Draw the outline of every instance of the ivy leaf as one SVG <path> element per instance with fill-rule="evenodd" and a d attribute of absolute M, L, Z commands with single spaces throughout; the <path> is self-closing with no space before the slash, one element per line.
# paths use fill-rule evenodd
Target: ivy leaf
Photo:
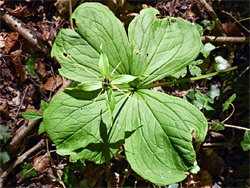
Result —
<path fill-rule="evenodd" d="M 235 92 L 231 97 L 230 95 L 230 97 L 226 102 L 222 104 L 223 110 L 224 111 L 228 109 L 231 103 L 235 100 L 236 96 Z"/>
<path fill-rule="evenodd" d="M 102 52 L 99 60 L 99 66 L 100 72 L 103 78 L 107 78 L 109 75 L 109 62 L 107 56 L 103 53 Z"/>
<path fill-rule="evenodd" d="M 204 62 L 202 60 L 198 60 L 196 61 L 195 61 L 188 66 L 189 68 L 190 74 L 193 76 L 200 76 L 202 71 L 201 70 L 197 65 L 201 64 Z"/>
<path fill-rule="evenodd" d="M 182 77 L 182 78 L 186 76 L 187 72 L 187 68 L 186 67 L 181 70 L 172 75 L 173 78 L 178 79 L 181 77 Z"/>
<path fill-rule="evenodd" d="M 130 68 L 131 74 L 135 76 L 146 75 L 148 76 L 139 84 L 144 85 L 164 78 L 170 76 L 179 71 L 191 63 L 197 57 L 200 52 L 201 46 L 202 45 L 198 31 L 191 23 L 179 18 L 157 19 L 155 15 L 160 13 L 155 9 L 143 9 L 140 13 L 130 24 L 128 30 L 132 54 L 131 53 Z"/>
<path fill-rule="evenodd" d="M 20 174 L 24 180 L 25 179 L 30 177 L 34 177 L 38 175 L 35 169 L 33 169 L 33 165 L 29 163 L 28 164 L 26 163 L 23 164 L 23 169 L 20 173 Z"/>
<path fill-rule="evenodd" d="M 216 132 L 220 131 L 225 129 L 224 123 L 218 121 L 212 120 L 212 130 Z"/>
<path fill-rule="evenodd" d="M 205 108 L 207 110 L 214 110 L 214 108 L 209 105 L 209 103 L 213 104 L 214 100 L 207 96 L 201 93 L 199 90 L 195 89 L 196 93 L 195 96 L 194 105 L 199 108 Z"/>
<path fill-rule="evenodd" d="M 102 94 L 96 99 L 100 91 L 85 92 L 85 91 L 75 89 L 66 91 L 59 94 L 50 102 L 49 107 L 45 112 L 43 121 L 45 129 L 50 138 L 55 144 L 57 148 L 57 153 L 61 155 L 70 155 L 70 161 L 75 162 L 79 159 L 83 158 L 100 164 L 112 158 L 122 144 L 125 134 L 123 125 L 118 122 L 119 118 L 115 118 L 112 127 L 111 125 L 112 119 L 106 105 L 105 93 Z M 116 103 L 113 112 L 113 117 L 116 117 L 117 113 L 123 110 L 124 106 L 123 105 L 126 100 L 127 96 L 115 90 L 114 94 Z"/>
<path fill-rule="evenodd" d="M 211 99 L 215 99 L 216 97 L 220 96 L 220 88 L 219 90 L 218 85 L 211 85 L 210 90 L 208 93 L 208 95 Z"/>
<path fill-rule="evenodd" d="M 127 112 L 120 115 L 121 122 L 125 125 L 127 131 L 134 131 L 134 133 L 129 137 L 125 139 L 125 151 L 127 159 L 134 171 L 142 177 L 154 183 L 161 185 L 172 184 L 183 180 L 186 176 L 184 171 L 191 169 L 195 161 L 195 152 L 192 145 L 192 130 L 196 131 L 196 137 L 199 142 L 205 138 L 207 129 L 207 124 L 206 119 L 198 109 L 184 100 L 159 92 L 155 92 L 147 90 L 140 90 L 134 93 L 133 98 L 129 98 L 126 111 Z"/>
<path fill-rule="evenodd" d="M 216 48 L 215 46 L 210 43 L 207 43 L 202 47 L 201 52 L 205 58 L 207 58 L 212 50 Z"/>
<path fill-rule="evenodd" d="M 38 76 L 38 75 L 35 71 L 35 69 L 36 57 L 29 54 L 26 61 L 25 65 L 25 69 L 26 69 L 29 75 L 34 76 Z"/>
<path fill-rule="evenodd" d="M 216 71 L 220 71 L 226 69 L 230 67 L 230 65 L 227 60 L 225 60 L 222 56 L 219 56 L 215 57 L 215 59 L 216 65 L 214 67 Z"/>
<path fill-rule="evenodd" d="M 28 120 L 34 120 L 41 119 L 43 116 L 36 111 L 32 110 L 29 110 L 25 112 L 22 114 L 22 117 Z"/>
<path fill-rule="evenodd" d="M 240 142 L 242 143 L 240 143 L 244 151 L 246 151 L 250 150 L 250 132 L 249 131 L 245 131 L 244 135 L 244 139 Z"/>
<path fill-rule="evenodd" d="M 8 133 L 9 128 L 10 127 L 6 126 L 0 124 L 0 140 L 3 140 L 3 143 L 6 144 L 8 140 L 11 136 L 12 135 Z"/>
<path fill-rule="evenodd" d="M 0 161 L 1 159 L 4 164 L 8 162 L 10 159 L 10 158 L 9 154 L 5 151 L 1 152 L 0 153 Z"/>

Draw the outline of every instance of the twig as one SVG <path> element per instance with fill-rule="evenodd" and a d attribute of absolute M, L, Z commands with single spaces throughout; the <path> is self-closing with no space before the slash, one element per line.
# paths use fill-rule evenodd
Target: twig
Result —
<path fill-rule="evenodd" d="M 238 24 L 245 30 L 249 33 L 250 33 L 250 30 L 249 30 L 238 21 L 236 20 L 238 19 L 234 18 L 234 16 L 228 12 L 227 12 L 223 10 L 221 12 L 228 15 L 229 16 Z"/>
<path fill-rule="evenodd" d="M 248 128 L 238 126 L 226 124 L 224 124 L 225 127 L 237 129 L 241 130 L 245 130 L 250 131 L 250 129 Z"/>
<path fill-rule="evenodd" d="M 242 22 L 245 21 L 250 20 L 250 17 L 246 18 L 244 18 L 240 20 L 238 20 L 238 22 Z M 235 22 L 234 21 L 234 23 L 235 23 Z"/>
<path fill-rule="evenodd" d="M 220 37 L 212 36 L 202 36 L 201 39 L 203 43 L 209 43 L 207 42 L 213 43 L 220 44 L 224 44 L 231 43 L 229 44 L 242 43 L 248 43 L 250 42 L 250 38 L 248 37 L 226 37 L 218 36 Z"/>
<path fill-rule="evenodd" d="M 233 110 L 229 116 L 221 122 L 224 123 L 229 119 L 230 119 L 233 114 L 234 114 L 235 110 L 235 108 L 233 104 L 231 102 L 230 105 L 232 106 Z"/>
<path fill-rule="evenodd" d="M 18 109 L 15 117 L 14 122 L 16 122 L 18 115 L 20 111 L 21 107 L 23 104 L 24 99 L 26 95 L 27 89 L 28 91 L 28 85 L 25 89 L 23 96 L 21 100 L 21 102 Z"/>
<path fill-rule="evenodd" d="M 73 1 L 69 0 L 69 16 L 71 19 L 72 11 L 72 2 Z M 73 22 L 73 20 L 71 20 L 70 25 L 71 29 L 74 29 Z"/>
<path fill-rule="evenodd" d="M 9 173 L 17 166 L 22 163 L 23 163 L 23 162 L 29 155 L 38 150 L 42 149 L 45 145 L 45 140 L 43 139 L 33 147 L 20 156 L 18 157 L 17 158 L 15 162 L 14 162 L 1 174 L 0 179 L 0 187 L 3 187 L 3 184 Z"/>
<path fill-rule="evenodd" d="M 43 52 L 46 57 L 51 60 L 53 59 L 50 56 L 50 49 L 46 43 L 44 41 L 37 37 L 35 31 L 31 30 L 33 29 L 28 29 L 25 24 L 13 16 L 5 12 L 3 11 L 5 10 L 0 9 L 0 18 L 14 31 L 16 31 L 21 34 L 23 38 L 24 38 L 38 50 Z"/>

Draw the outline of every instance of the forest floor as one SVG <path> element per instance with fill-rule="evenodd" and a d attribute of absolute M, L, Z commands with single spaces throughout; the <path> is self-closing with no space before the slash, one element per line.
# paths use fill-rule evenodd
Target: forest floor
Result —
<path fill-rule="evenodd" d="M 84 2 L 74 0 L 70 3 L 64 0 L 48 1 L 25 0 L 21 1 L 0 1 L 1 11 L 0 52 L 1 74 L 0 86 L 1 94 L 0 102 L 1 160 L 1 178 L 0 182 L 3 187 L 108 187 L 107 182 L 111 182 L 112 187 L 158 187 L 137 175 L 130 167 L 124 156 L 124 147 L 120 148 L 119 156 L 113 157 L 109 163 L 101 165 L 82 160 L 76 165 L 70 163 L 68 157 L 56 154 L 56 149 L 45 133 L 38 136 L 39 120 L 33 121 L 24 120 L 22 113 L 29 110 L 40 112 L 40 106 L 41 100 L 48 102 L 59 92 L 65 89 L 71 83 L 58 73 L 60 65 L 56 60 L 50 57 L 50 50 L 59 31 L 64 28 L 71 28 L 69 17 L 77 6 Z M 210 123 L 205 141 L 201 144 L 194 142 L 194 147 L 197 152 L 197 160 L 201 169 L 198 174 L 189 174 L 185 180 L 174 186 L 185 187 L 250 187 L 249 151 L 244 151 L 240 144 L 243 139 L 244 133 L 249 126 L 249 42 L 234 42 L 222 41 L 221 43 L 211 42 L 216 47 L 207 58 L 203 59 L 204 63 L 199 66 L 203 74 L 214 71 L 215 57 L 220 56 L 227 60 L 231 67 L 238 66 L 237 70 L 208 79 L 172 86 L 158 87 L 153 89 L 183 98 L 190 98 L 190 91 L 197 89 L 206 95 L 212 92 L 220 91 L 209 104 L 213 109 L 202 109 L 209 122 L 217 120 L 229 126 L 222 130 L 215 131 Z M 211 13 L 197 0 L 184 1 L 180 0 L 166 1 L 131 1 L 113 0 L 100 2 L 109 7 L 122 22 L 127 30 L 130 21 L 144 8 L 153 7 L 160 11 L 160 18 L 171 16 L 176 17 L 181 17 L 186 20 L 200 24 L 204 30 L 203 36 L 243 37 L 249 37 L 249 1 L 215 1 L 209 0 L 208 3 L 221 21 L 224 31 L 220 31 L 217 27 L 213 27 Z M 222 104 L 235 93 L 236 97 L 228 110 L 222 112 Z M 34 45 L 34 38 L 39 39 L 40 43 Z M 189 71 L 184 78 L 192 77 Z M 244 129 L 233 128 L 229 125 L 237 126 Z"/>

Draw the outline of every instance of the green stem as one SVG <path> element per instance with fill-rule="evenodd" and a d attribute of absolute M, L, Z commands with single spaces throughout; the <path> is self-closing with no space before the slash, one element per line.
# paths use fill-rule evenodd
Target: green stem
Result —
<path fill-rule="evenodd" d="M 139 87 L 137 88 L 140 89 L 145 89 L 154 88 L 154 87 L 170 85 L 175 84 L 184 83 L 188 82 L 195 81 L 211 77 L 215 76 L 221 73 L 228 72 L 238 69 L 238 66 L 236 66 L 223 70 L 208 74 L 196 77 L 189 78 L 176 81 L 164 82 L 155 84 L 147 85 Z"/>

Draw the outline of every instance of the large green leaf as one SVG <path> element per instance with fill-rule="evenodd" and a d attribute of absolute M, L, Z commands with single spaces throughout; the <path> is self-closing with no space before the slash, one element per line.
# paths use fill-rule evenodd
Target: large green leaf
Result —
<path fill-rule="evenodd" d="M 200 51 L 202 45 L 199 34 L 195 27 L 191 23 L 179 18 L 173 18 L 157 19 L 155 15 L 160 13 L 155 9 L 144 9 L 140 12 L 140 16 L 136 17 L 131 23 L 128 30 L 131 48 L 130 71 L 132 75 L 138 76 L 142 75 L 147 76 L 142 83 L 144 85 L 171 75 L 179 71 L 191 63 L 196 58 Z"/>
<path fill-rule="evenodd" d="M 110 72 L 120 63 L 121 63 L 115 72 L 115 74 L 129 74 L 129 69 L 128 60 L 130 55 L 128 39 L 123 25 L 106 6 L 98 3 L 84 3 L 77 8 L 72 15 L 71 19 L 74 19 L 77 27 L 75 30 L 68 29 L 64 29 L 59 32 L 52 49 L 52 56 L 55 56 L 61 65 L 60 74 L 65 77 L 80 82 L 84 82 L 96 79 L 94 75 L 101 77 L 99 66 L 99 59 L 102 50 L 107 55 L 110 66 L 109 70 Z M 102 45 L 102 49 L 100 49 L 100 45 Z"/>
<path fill-rule="evenodd" d="M 45 126 L 45 130 L 57 147 L 57 152 L 62 155 L 70 155 L 70 160 L 73 162 L 82 158 L 90 160 L 98 163 L 102 163 L 109 160 L 117 151 L 123 142 L 124 138 L 124 126 L 121 126 L 118 122 L 119 120 L 116 114 L 122 110 L 123 105 L 126 100 L 127 96 L 119 92 L 115 92 L 116 101 L 116 105 L 113 113 L 115 117 L 114 123 L 111 128 L 111 117 L 109 111 L 107 110 L 105 96 L 104 94 L 100 95 L 95 101 L 99 91 L 91 92 L 87 92 L 79 90 L 70 90 L 59 94 L 51 101 L 49 107 L 45 110 L 43 122 Z"/>
<path fill-rule="evenodd" d="M 186 176 L 183 172 L 188 170 L 193 166 L 196 159 L 194 150 L 192 144 L 192 138 L 191 134 L 194 129 L 195 131 L 197 141 L 201 142 L 205 138 L 207 130 L 207 121 L 201 112 L 194 106 L 182 99 L 167 95 L 163 93 L 146 90 L 140 90 L 133 95 L 133 98 L 129 98 L 127 111 L 122 114 L 120 119 L 123 120 L 127 130 L 130 131 L 134 130 L 135 132 L 129 137 L 125 141 L 126 157 L 134 171 L 144 178 L 154 183 L 162 185 L 170 184 L 178 182 L 184 179 Z"/>

